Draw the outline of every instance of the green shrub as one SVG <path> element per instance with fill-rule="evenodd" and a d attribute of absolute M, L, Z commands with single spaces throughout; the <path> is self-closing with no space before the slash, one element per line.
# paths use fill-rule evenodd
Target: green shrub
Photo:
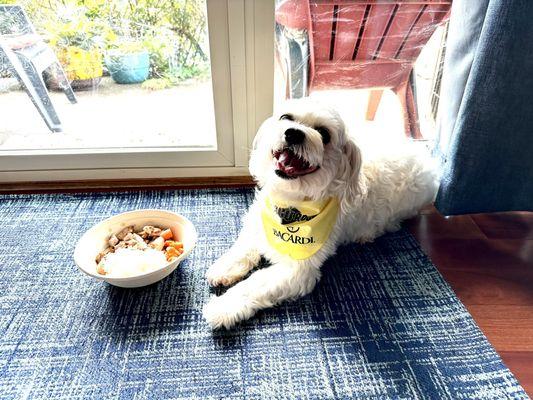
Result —
<path fill-rule="evenodd" d="M 148 90 L 157 90 L 166 89 L 171 87 L 175 84 L 172 81 L 166 78 L 151 78 L 142 83 L 141 87 Z"/>
<path fill-rule="evenodd" d="M 38 31 L 43 34 L 53 43 L 60 44 L 64 41 L 76 42 L 79 48 L 98 46 L 104 51 L 120 46 L 124 42 L 138 42 L 150 53 L 151 68 L 150 78 L 166 79 L 173 83 L 192 78 L 202 78 L 209 73 L 209 62 L 207 44 L 207 28 L 205 12 L 205 0 L 139 0 L 117 1 L 95 0 L 20 0 Z"/>

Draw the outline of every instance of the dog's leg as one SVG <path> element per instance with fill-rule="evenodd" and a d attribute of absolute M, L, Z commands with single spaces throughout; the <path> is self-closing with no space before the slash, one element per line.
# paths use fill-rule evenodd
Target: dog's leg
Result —
<path fill-rule="evenodd" d="M 209 302 L 204 308 L 204 316 L 213 329 L 222 327 L 230 328 L 240 321 L 248 319 L 259 310 L 271 307 L 285 300 L 303 296 L 312 291 L 320 276 L 320 269 L 307 265 L 293 265 L 275 264 L 267 268 L 255 272 L 247 279 L 230 288 L 226 293 L 219 297 L 213 296 Z"/>
<path fill-rule="evenodd" d="M 257 236 L 247 229 L 243 229 L 234 245 L 207 270 L 206 277 L 210 285 L 215 286 L 221 285 L 228 286 L 241 279 L 259 263 L 261 256 L 253 244 L 253 239 Z"/>

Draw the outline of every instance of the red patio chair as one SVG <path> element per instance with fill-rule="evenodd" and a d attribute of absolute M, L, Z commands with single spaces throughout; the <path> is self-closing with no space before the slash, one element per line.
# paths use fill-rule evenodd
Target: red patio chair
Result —
<path fill-rule="evenodd" d="M 325 89 L 371 89 L 366 117 L 373 120 L 384 89 L 392 89 L 400 99 L 403 110 L 406 135 L 416 139 L 421 138 L 413 86 L 412 71 L 417 57 L 439 24 L 446 20 L 453 0 L 285 0 L 276 9 L 276 20 L 287 43 L 287 60 L 288 97 L 306 96 L 310 91 Z M 301 32 L 305 32 L 306 40 L 301 40 Z"/>

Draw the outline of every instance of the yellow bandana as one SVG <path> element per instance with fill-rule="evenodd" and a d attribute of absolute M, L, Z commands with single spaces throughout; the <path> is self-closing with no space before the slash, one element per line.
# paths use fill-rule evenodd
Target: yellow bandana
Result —
<path fill-rule="evenodd" d="M 335 223 L 339 207 L 337 199 L 333 197 L 322 201 L 312 201 L 290 202 L 274 201 L 267 196 L 262 212 L 263 227 L 269 244 L 280 253 L 297 260 L 306 259 L 317 252 L 327 240 Z"/>

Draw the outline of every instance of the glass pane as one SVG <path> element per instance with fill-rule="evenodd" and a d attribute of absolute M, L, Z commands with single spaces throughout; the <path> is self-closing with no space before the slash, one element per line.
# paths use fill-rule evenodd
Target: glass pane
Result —
<path fill-rule="evenodd" d="M 216 147 L 215 117 L 212 88 L 205 0 L 46 0 L 22 0 L 13 5 L 0 4 L 0 99 L 0 150 L 59 149 Z M 37 108 L 31 101 L 36 98 Z"/>
<path fill-rule="evenodd" d="M 373 2 L 339 2 L 276 0 L 275 110 L 286 98 L 296 98 L 308 95 L 333 106 L 340 112 L 353 136 L 362 141 L 366 139 L 401 138 L 408 136 L 417 139 L 432 140 L 436 133 L 436 115 L 438 104 L 445 38 L 445 22 L 452 3 L 444 1 L 437 4 L 370 4 Z M 408 98 L 402 87 L 412 89 L 415 95 Z M 408 117 L 409 106 L 415 107 L 417 113 Z M 413 126 L 418 126 L 420 134 L 415 134 Z"/>

